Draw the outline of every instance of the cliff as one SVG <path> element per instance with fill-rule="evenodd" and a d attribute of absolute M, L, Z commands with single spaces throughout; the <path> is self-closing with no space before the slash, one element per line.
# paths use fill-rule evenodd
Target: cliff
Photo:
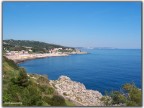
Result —
<path fill-rule="evenodd" d="M 60 95 L 67 99 L 71 100 L 72 101 L 78 105 L 87 106 L 103 106 L 103 104 L 101 100 L 102 96 L 103 97 L 101 93 L 97 91 L 91 90 L 87 90 L 85 86 L 82 84 L 78 82 L 74 81 L 72 81 L 69 77 L 65 76 L 61 76 L 58 80 L 50 80 L 50 84 L 53 86 L 54 86 L 54 87 L 59 94 Z"/>

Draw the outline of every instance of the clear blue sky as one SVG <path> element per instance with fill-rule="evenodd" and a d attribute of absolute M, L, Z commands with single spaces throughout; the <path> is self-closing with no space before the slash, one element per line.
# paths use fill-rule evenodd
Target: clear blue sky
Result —
<path fill-rule="evenodd" d="M 3 2 L 3 39 L 29 40 L 36 40 L 45 42 L 58 44 L 67 46 L 78 47 L 104 47 L 127 48 L 141 48 L 141 2 Z"/>

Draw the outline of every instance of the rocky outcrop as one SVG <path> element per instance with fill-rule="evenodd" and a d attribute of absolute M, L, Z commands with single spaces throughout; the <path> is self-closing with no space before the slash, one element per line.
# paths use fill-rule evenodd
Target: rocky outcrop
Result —
<path fill-rule="evenodd" d="M 65 76 L 61 76 L 58 80 L 50 80 L 50 84 L 55 87 L 57 92 L 65 98 L 66 98 L 80 105 L 87 106 L 103 106 L 103 102 L 100 99 L 103 97 L 101 93 L 97 91 L 91 90 L 87 90 L 84 85 L 78 82 L 72 81 L 69 77 Z"/>

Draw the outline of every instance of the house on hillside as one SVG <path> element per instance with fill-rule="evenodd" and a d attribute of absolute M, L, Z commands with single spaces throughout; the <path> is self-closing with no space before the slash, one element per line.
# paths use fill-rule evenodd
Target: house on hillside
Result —
<path fill-rule="evenodd" d="M 7 51 L 6 56 L 11 56 L 11 54 L 12 53 L 8 52 Z"/>
<path fill-rule="evenodd" d="M 7 57 L 8 56 L 18 55 L 29 54 L 28 51 L 22 50 L 20 51 L 11 51 L 6 53 Z"/>
<path fill-rule="evenodd" d="M 20 56 L 21 55 L 24 54 L 28 54 L 28 51 L 23 50 L 19 51 Z"/>
<path fill-rule="evenodd" d="M 9 51 L 11 52 L 6 52 L 6 54 L 7 56 L 18 55 L 18 51 Z"/>
<path fill-rule="evenodd" d="M 18 51 L 10 51 L 11 55 L 18 55 Z"/>

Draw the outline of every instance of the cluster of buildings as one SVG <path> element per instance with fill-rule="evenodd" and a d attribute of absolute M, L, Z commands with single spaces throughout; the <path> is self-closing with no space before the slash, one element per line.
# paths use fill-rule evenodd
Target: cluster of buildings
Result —
<path fill-rule="evenodd" d="M 28 50 L 15 51 L 10 51 L 4 48 L 4 49 L 6 52 L 6 56 L 21 55 L 26 55 L 30 53 L 28 52 L 32 52 L 32 47 L 24 47 Z"/>
<path fill-rule="evenodd" d="M 71 48 L 65 48 L 67 49 L 59 48 L 55 48 L 50 50 L 49 49 L 49 53 L 63 53 L 61 52 L 62 50 L 67 51 L 71 51 L 73 49 Z"/>
<path fill-rule="evenodd" d="M 6 50 L 6 56 L 20 55 L 26 55 L 30 53 L 28 52 L 32 52 L 32 48 L 31 50 L 32 47 L 24 47 L 28 50 L 15 51 L 10 51 Z M 54 54 L 58 53 L 58 54 L 62 53 L 63 48 L 52 48 L 54 49 L 50 49 L 49 52 L 50 53 L 54 53 Z M 67 49 L 63 49 L 69 51 L 73 49 L 70 48 L 65 48 Z"/>
<path fill-rule="evenodd" d="M 20 51 L 8 51 L 6 52 L 6 56 L 21 55 L 24 55 L 29 54 L 28 51 L 22 50 Z"/>
<path fill-rule="evenodd" d="M 61 50 L 63 49 L 61 48 L 56 48 L 49 50 L 49 53 L 58 53 L 60 49 Z"/>

